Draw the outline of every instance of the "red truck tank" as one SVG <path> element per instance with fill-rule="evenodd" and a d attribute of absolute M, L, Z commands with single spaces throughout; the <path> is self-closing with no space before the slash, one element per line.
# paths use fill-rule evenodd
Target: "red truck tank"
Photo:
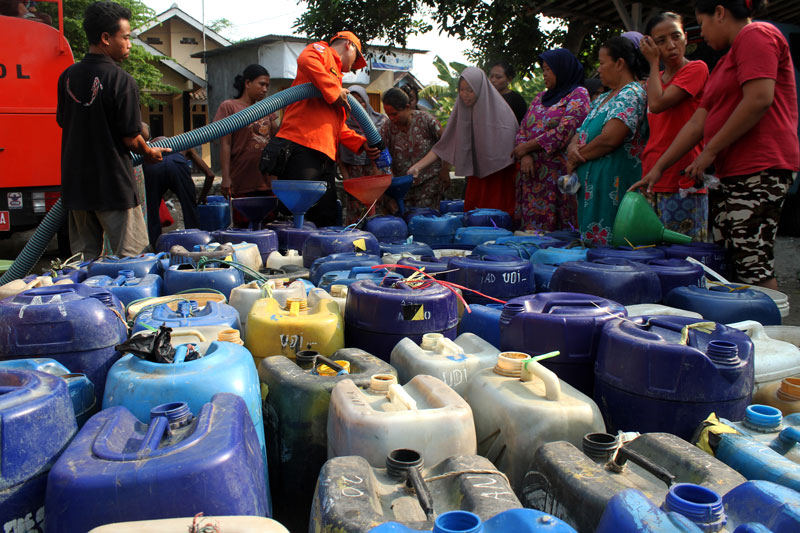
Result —
<path fill-rule="evenodd" d="M 58 29 L 37 20 L 4 16 L 0 16 L 0 96 L 0 238 L 8 237 L 14 232 L 35 227 L 60 196 L 61 129 L 56 122 L 57 80 L 61 73 L 75 61 L 63 31 L 63 0 L 58 0 Z"/>

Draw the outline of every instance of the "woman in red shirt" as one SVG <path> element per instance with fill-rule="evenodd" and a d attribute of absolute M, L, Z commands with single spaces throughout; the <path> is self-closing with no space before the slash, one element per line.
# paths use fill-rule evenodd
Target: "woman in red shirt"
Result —
<path fill-rule="evenodd" d="M 647 175 L 660 157 L 670 145 L 681 129 L 690 119 L 699 106 L 708 76 L 708 66 L 702 61 L 690 61 L 684 56 L 687 43 L 681 16 L 671 12 L 663 12 L 649 20 L 639 47 L 650 66 L 650 76 L 647 84 L 649 137 L 642 159 L 642 175 Z M 699 143 L 678 161 L 662 173 L 659 180 L 653 185 L 655 208 L 665 226 L 671 230 L 690 235 L 696 241 L 708 241 L 708 197 L 705 191 L 680 198 L 678 183 L 681 172 L 703 151 Z M 661 62 L 666 67 L 660 71 Z"/>
<path fill-rule="evenodd" d="M 712 194 L 711 203 L 713 240 L 729 249 L 734 277 L 743 282 L 778 289 L 774 275 L 774 242 L 783 201 L 792 181 L 792 173 L 800 168 L 800 145 L 797 134 L 797 96 L 792 62 L 788 43 L 778 29 L 767 23 L 751 21 L 752 14 L 763 4 L 763 0 L 696 0 L 695 9 L 704 39 L 715 50 L 730 49 L 719 61 L 708 80 L 700 106 L 669 148 L 658 160 L 650 172 L 631 188 L 646 187 L 650 192 L 663 172 L 677 162 L 700 141 L 704 142 L 704 149 L 684 171 L 698 182 L 712 163 L 722 185 Z"/>

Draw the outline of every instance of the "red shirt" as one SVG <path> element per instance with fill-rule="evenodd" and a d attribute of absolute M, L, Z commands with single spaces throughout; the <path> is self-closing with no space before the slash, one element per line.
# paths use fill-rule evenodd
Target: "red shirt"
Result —
<path fill-rule="evenodd" d="M 658 114 L 647 112 L 650 134 L 645 150 L 642 156 L 642 167 L 643 175 L 647 174 L 653 167 L 657 161 L 669 147 L 681 129 L 689 120 L 699 106 L 702 98 L 705 85 L 709 75 L 707 65 L 702 61 L 692 61 L 682 67 L 668 83 L 664 83 L 660 75 L 658 79 L 664 90 L 673 85 L 685 91 L 690 97 L 683 100 L 677 105 Z M 675 164 L 666 170 L 653 188 L 655 192 L 673 193 L 678 191 L 679 172 L 687 167 L 701 153 L 701 145 L 697 145 Z M 657 81 L 651 78 L 648 83 Z"/>
<path fill-rule="evenodd" d="M 709 112 L 705 123 L 704 140 L 707 144 L 723 126 L 743 97 L 741 86 L 746 82 L 757 79 L 772 79 L 776 81 L 773 103 L 760 121 L 737 141 L 719 153 L 715 160 L 716 176 L 721 177 L 752 175 L 767 169 L 799 170 L 800 166 L 800 150 L 797 133 L 798 113 L 794 69 L 787 42 L 779 30 L 769 23 L 754 22 L 745 26 L 736 37 L 729 52 L 722 57 L 709 78 L 701 106 Z"/>
<path fill-rule="evenodd" d="M 326 42 L 320 41 L 307 46 L 297 58 L 297 74 L 292 86 L 310 82 L 320 90 L 322 97 L 305 99 L 287 107 L 277 137 L 288 139 L 303 146 L 322 152 L 332 159 L 336 159 L 337 146 L 340 142 L 355 153 L 359 153 L 366 139 L 352 130 L 345 124 L 346 112 L 343 107 L 333 104 L 339 97 L 342 86 L 341 58 Z"/>

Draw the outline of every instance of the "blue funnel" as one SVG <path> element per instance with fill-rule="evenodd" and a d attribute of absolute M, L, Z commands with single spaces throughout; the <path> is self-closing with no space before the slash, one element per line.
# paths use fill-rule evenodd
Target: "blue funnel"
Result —
<path fill-rule="evenodd" d="M 403 175 L 401 176 L 397 176 L 393 178 L 391 184 L 385 192 L 387 195 L 396 200 L 399 211 L 399 216 L 403 215 L 405 211 L 404 199 L 412 185 L 413 181 L 413 175 Z"/>
<path fill-rule="evenodd" d="M 325 193 L 327 189 L 327 183 L 320 181 L 284 180 L 275 180 L 271 182 L 272 191 L 294 216 L 294 227 L 299 229 L 303 227 L 304 217 L 307 212 Z"/>
<path fill-rule="evenodd" d="M 261 229 L 261 223 L 266 216 L 277 206 L 278 200 L 275 196 L 264 196 L 260 197 L 251 197 L 231 198 L 232 207 L 249 220 L 249 229 L 254 230 Z"/>

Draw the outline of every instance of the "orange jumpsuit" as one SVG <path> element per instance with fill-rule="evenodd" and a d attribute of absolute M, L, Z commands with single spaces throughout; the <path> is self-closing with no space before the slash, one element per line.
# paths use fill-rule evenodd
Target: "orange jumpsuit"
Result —
<path fill-rule="evenodd" d="M 293 104 L 287 107 L 277 136 L 325 154 L 332 160 L 336 160 L 337 145 L 341 143 L 355 153 L 359 153 L 366 140 L 363 136 L 356 133 L 345 124 L 346 116 L 345 108 L 337 105 L 332 105 L 339 97 L 342 86 L 341 58 L 324 40 L 307 46 L 297 59 L 297 74 L 292 86 L 310 82 L 322 92 L 322 98 L 309 98 Z"/>

